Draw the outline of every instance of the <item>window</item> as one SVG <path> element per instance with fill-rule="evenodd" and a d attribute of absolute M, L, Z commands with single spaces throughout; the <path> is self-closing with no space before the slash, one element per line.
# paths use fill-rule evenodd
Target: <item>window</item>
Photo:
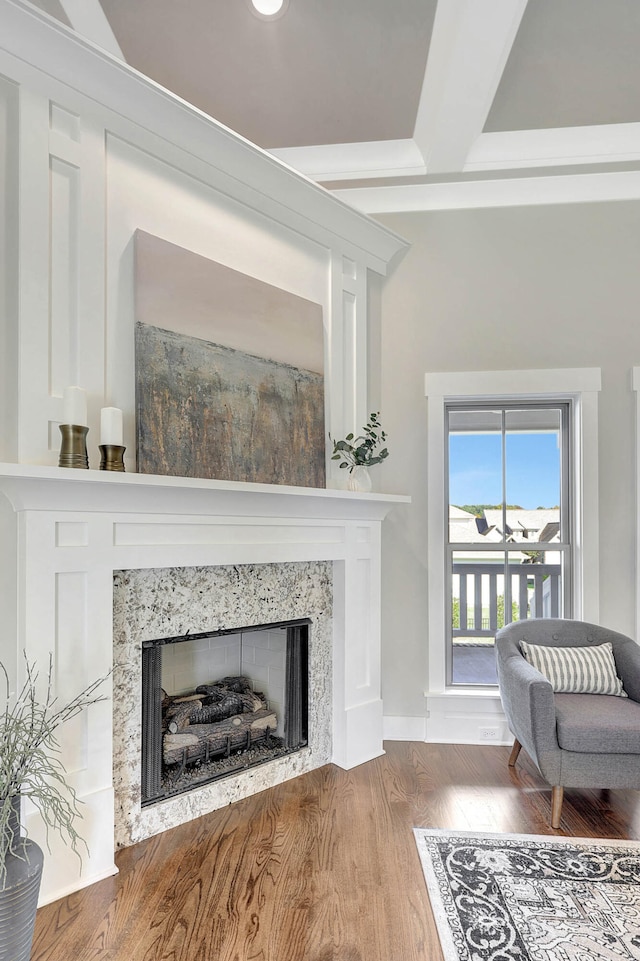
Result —
<path fill-rule="evenodd" d="M 500 411 L 523 408 L 546 409 L 549 404 L 557 410 L 566 405 L 568 422 L 564 430 L 560 424 L 561 443 L 566 445 L 569 467 L 561 468 L 564 488 L 566 529 L 550 547 L 563 546 L 561 592 L 559 596 L 562 614 L 597 622 L 599 614 L 598 525 L 598 395 L 601 379 L 599 367 L 508 371 L 446 372 L 429 373 L 425 377 L 425 391 L 428 401 L 427 524 L 428 648 L 427 708 L 433 719 L 444 711 L 442 697 L 450 690 L 456 704 L 450 708 L 458 718 L 463 718 L 462 696 L 469 692 L 469 712 L 483 693 L 487 696 L 496 689 L 453 682 L 449 662 L 449 633 L 452 629 L 453 588 L 448 581 L 447 549 L 460 542 L 449 540 L 448 513 L 449 502 L 448 411 L 483 408 Z M 512 553 L 512 543 L 500 541 L 494 548 L 504 556 Z M 510 603 L 519 602 L 519 587 L 512 587 Z M 443 731 L 433 722 L 434 736 L 443 736 Z M 505 492 L 505 504 L 512 503 L 508 485 Z M 504 444 L 509 434 L 509 424 L 505 423 Z M 496 434 L 503 443 L 502 427 Z M 468 591 L 467 609 L 473 595 Z M 503 495 L 499 491 L 496 503 L 500 503 Z M 458 734 L 462 738 L 463 719 Z M 504 484 L 509 485 L 509 470 Z"/>
<path fill-rule="evenodd" d="M 493 646 L 496 631 L 507 623 L 531 617 L 571 617 L 572 517 L 570 498 L 572 401 L 551 402 L 445 403 L 447 490 L 447 535 L 445 552 L 448 618 L 446 663 L 448 685 L 496 685 L 497 679 Z"/>

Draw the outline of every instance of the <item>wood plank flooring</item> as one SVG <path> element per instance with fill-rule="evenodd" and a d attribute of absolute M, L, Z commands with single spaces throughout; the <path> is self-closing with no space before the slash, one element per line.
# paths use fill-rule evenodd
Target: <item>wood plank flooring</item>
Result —
<path fill-rule="evenodd" d="M 38 910 L 31 961 L 359 961 L 439 961 L 442 957 L 412 833 L 416 826 L 478 831 L 640 839 L 640 791 L 566 791 L 560 831 L 549 828 L 550 792 L 522 751 L 516 769 L 508 769 L 508 747 L 436 745 L 411 742 L 386 742 L 386 755 L 347 772 L 330 765 L 117 853 L 118 875 Z"/>

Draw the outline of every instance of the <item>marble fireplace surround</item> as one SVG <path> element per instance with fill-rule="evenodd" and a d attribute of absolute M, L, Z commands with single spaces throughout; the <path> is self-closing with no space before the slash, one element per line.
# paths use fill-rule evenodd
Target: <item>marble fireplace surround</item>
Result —
<path fill-rule="evenodd" d="M 331 575 L 332 618 L 317 628 L 322 665 L 318 673 L 316 718 L 324 727 L 311 745 L 277 773 L 282 780 L 297 775 L 299 765 L 318 766 L 329 761 L 348 769 L 382 753 L 382 703 L 380 693 L 380 537 L 382 520 L 395 505 L 409 502 L 409 497 L 214 481 L 8 464 L 0 466 L 0 520 L 4 565 L 0 595 L 8 637 L 16 637 L 2 654 L 12 679 L 20 680 L 22 651 L 41 665 L 55 652 L 56 690 L 61 698 L 73 696 L 84 684 L 111 669 L 114 659 L 114 576 L 116 572 L 198 570 L 246 565 L 283 565 L 299 571 L 305 568 L 316 582 Z M 52 834 L 41 889 L 42 904 L 115 873 L 114 713 L 121 690 L 113 699 L 90 708 L 61 738 L 62 759 L 82 805 L 81 832 L 90 848 L 81 865 L 62 840 Z M 120 844 L 151 834 L 175 823 L 176 812 L 145 825 L 124 789 L 116 799 L 132 806 L 127 829 L 118 828 Z M 36 810 L 25 810 L 25 821 L 32 836 L 46 845 L 45 830 Z M 248 778 L 232 797 L 218 797 L 221 804 L 266 787 L 258 775 Z M 218 805 L 215 799 L 204 794 L 199 801 L 182 802 L 196 816 Z M 310 606 L 325 607 L 326 591 L 322 587 Z"/>
<path fill-rule="evenodd" d="M 113 700 L 114 734 L 115 846 L 126 846 L 332 761 L 331 716 L 333 571 L 330 561 L 297 562 L 121 571 L 114 574 L 114 656 L 116 663 Z M 140 700 L 142 641 L 218 630 L 248 627 L 306 618 L 311 619 L 309 669 L 309 745 L 299 751 L 146 807 L 141 807 L 141 746 L 142 728 L 140 711 L 130 709 Z"/>

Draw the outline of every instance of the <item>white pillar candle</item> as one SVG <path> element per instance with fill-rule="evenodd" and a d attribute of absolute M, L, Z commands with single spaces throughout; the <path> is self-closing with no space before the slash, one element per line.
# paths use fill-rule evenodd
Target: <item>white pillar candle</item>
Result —
<path fill-rule="evenodd" d="M 107 407 L 101 409 L 101 444 L 122 446 L 123 442 L 123 417 L 122 410 L 114 407 Z"/>
<path fill-rule="evenodd" d="M 86 392 L 82 387 L 75 386 L 64 387 L 63 398 L 63 423 L 71 425 L 87 426 L 87 405 Z"/>

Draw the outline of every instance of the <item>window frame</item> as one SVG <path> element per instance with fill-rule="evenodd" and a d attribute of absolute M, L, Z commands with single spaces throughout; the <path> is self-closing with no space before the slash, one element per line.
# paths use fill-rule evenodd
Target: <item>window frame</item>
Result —
<path fill-rule="evenodd" d="M 427 584 L 429 604 L 428 625 L 428 649 L 429 659 L 427 696 L 453 690 L 459 693 L 477 694 L 477 688 L 448 687 L 446 668 L 447 599 L 445 546 L 448 540 L 448 522 L 446 476 L 446 439 L 445 404 L 455 402 L 507 402 L 573 401 L 572 457 L 572 528 L 574 535 L 573 574 L 570 587 L 573 616 L 594 622 L 598 622 L 599 604 L 598 459 L 598 394 L 601 388 L 601 368 L 564 368 L 514 371 L 438 372 L 425 374 L 428 425 Z"/>

